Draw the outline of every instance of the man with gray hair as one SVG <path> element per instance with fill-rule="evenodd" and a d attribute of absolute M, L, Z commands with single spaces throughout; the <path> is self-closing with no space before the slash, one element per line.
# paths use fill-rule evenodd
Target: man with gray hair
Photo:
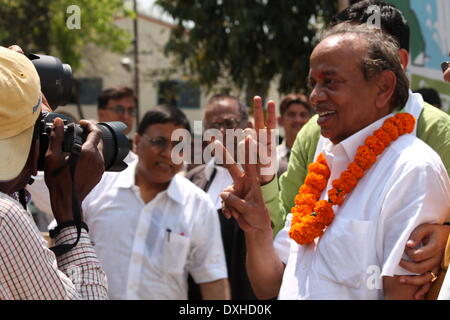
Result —
<path fill-rule="evenodd" d="M 226 220 L 220 212 L 221 204 L 220 193 L 234 182 L 228 172 L 223 166 L 219 165 L 220 161 L 213 158 L 207 164 L 198 166 L 187 173 L 186 177 L 207 193 L 219 212 L 219 217 L 221 226 L 222 238 L 224 246 L 232 298 L 234 300 L 256 299 L 248 279 L 245 269 L 245 256 L 246 256 L 244 235 L 235 220 Z M 214 129 L 219 130 L 223 138 L 224 145 L 227 144 L 226 130 L 232 130 L 236 133 L 239 129 L 244 130 L 252 126 L 249 120 L 247 107 L 234 96 L 223 94 L 216 94 L 209 99 L 205 107 L 203 123 L 204 130 Z M 194 283 L 190 280 L 190 299 L 199 299 L 199 293 Z M 237 143 L 235 135 L 234 142 L 234 155 L 236 160 L 237 151 L 236 147 Z"/>
<path fill-rule="evenodd" d="M 308 165 L 314 161 L 316 155 L 321 152 L 323 145 L 329 141 L 320 134 L 320 127 L 317 122 L 318 115 L 315 115 L 300 131 L 293 145 L 287 172 L 280 177 L 279 181 L 270 176 L 261 176 L 262 193 L 271 214 L 280 218 L 275 221 L 285 221 L 288 214 L 294 204 L 294 199 L 298 191 L 298 181 L 303 182 L 307 171 Z M 434 280 L 435 283 L 444 247 L 449 237 L 450 226 L 444 225 L 425 224 L 420 226 L 411 234 L 405 250 L 407 257 L 401 261 L 401 266 L 420 276 L 404 276 L 399 280 L 415 285 L 421 285 L 415 295 L 415 299 L 423 299 Z M 398 54 L 404 69 L 408 67 L 410 44 L 410 28 L 402 12 L 391 3 L 377 0 L 363 0 L 352 5 L 332 18 L 331 26 L 344 22 L 355 24 L 364 24 L 368 23 L 373 26 L 370 22 L 374 14 L 373 6 L 378 9 L 382 30 L 396 39 L 399 46 Z M 450 116 L 442 111 L 424 102 L 420 94 L 416 94 L 409 90 L 409 98 L 403 110 L 412 114 L 417 119 L 417 123 L 414 134 L 438 153 L 445 165 L 450 177 Z M 283 227 L 284 223 L 275 225 L 275 233 Z M 419 246 L 420 242 L 424 246 Z"/>
<path fill-rule="evenodd" d="M 291 214 L 287 218 L 286 225 L 273 242 L 268 210 L 264 203 L 255 166 L 247 165 L 243 177 L 236 166 L 230 166 L 230 172 L 240 189 L 228 188 L 221 196 L 226 206 L 224 213 L 229 217 L 232 209 L 245 233 L 248 254 L 247 270 L 256 294 L 261 298 L 271 298 L 277 295 L 282 299 L 412 299 L 419 286 L 400 283 L 400 276 L 412 273 L 399 266 L 410 234 L 420 224 L 429 223 L 442 224 L 448 217 L 450 210 L 450 183 L 443 163 L 435 151 L 411 134 L 416 120 L 410 115 L 393 116 L 395 109 L 403 106 L 408 98 L 408 82 L 400 63 L 397 43 L 390 37 L 365 25 L 341 24 L 330 30 L 316 47 L 311 55 L 309 80 L 312 90 L 310 101 L 319 116 L 317 121 L 322 135 L 331 141 L 322 147 L 309 171 Z"/>

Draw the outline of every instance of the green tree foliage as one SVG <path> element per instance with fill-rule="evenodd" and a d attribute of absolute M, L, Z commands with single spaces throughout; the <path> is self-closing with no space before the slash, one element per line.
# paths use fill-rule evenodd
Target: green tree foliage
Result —
<path fill-rule="evenodd" d="M 109 50 L 123 53 L 129 46 L 132 38 L 130 34 L 114 25 L 114 18 L 121 16 L 131 16 L 130 12 L 125 9 L 123 0 L 25 0 L 0 0 L 0 45 L 7 46 L 18 43 L 26 52 L 39 52 L 59 56 L 65 63 L 69 63 L 74 69 L 79 67 L 84 46 L 90 42 Z M 67 12 L 67 8 L 72 5 L 80 7 L 80 29 L 70 29 L 66 24 L 73 12 Z"/>
<path fill-rule="evenodd" d="M 225 75 L 229 76 L 236 87 L 246 90 L 248 96 L 255 94 L 265 95 L 272 79 L 279 79 L 279 92 L 284 93 L 306 89 L 306 78 L 309 67 L 309 56 L 317 39 L 317 31 L 337 12 L 337 1 L 323 0 L 308 1 L 290 0 L 157 0 L 156 4 L 173 18 L 178 27 L 172 31 L 170 40 L 166 47 L 166 52 L 174 54 L 196 76 L 198 81 L 210 89 L 216 84 L 219 78 Z"/>

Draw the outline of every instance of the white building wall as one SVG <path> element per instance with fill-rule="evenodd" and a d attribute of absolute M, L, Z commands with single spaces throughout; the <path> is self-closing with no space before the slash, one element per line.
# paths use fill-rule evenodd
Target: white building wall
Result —
<path fill-rule="evenodd" d="M 164 47 L 169 38 L 172 25 L 150 17 L 139 15 L 139 50 L 140 92 L 139 96 L 140 104 L 140 113 L 141 119 L 145 112 L 158 104 L 158 82 L 166 80 L 190 80 L 184 78 L 182 70 L 174 64 L 172 60 L 164 55 Z M 103 84 L 103 89 L 113 86 L 123 85 L 134 88 L 134 65 L 133 46 L 124 54 L 111 53 L 93 45 L 88 45 L 85 50 L 81 68 L 73 75 L 77 78 L 102 78 Z M 198 109 L 183 109 L 190 121 L 202 120 L 203 111 L 201 107 L 205 105 L 208 98 L 205 90 L 201 90 L 200 105 Z M 97 111 L 96 104 L 82 106 L 84 118 L 97 119 Z M 115 23 L 133 35 L 133 19 L 120 19 Z M 278 102 L 282 99 L 277 90 L 276 84 L 271 85 L 267 98 Z M 65 111 L 79 118 L 76 106 L 70 105 L 61 107 L 57 111 Z M 129 58 L 131 62 L 129 70 L 124 67 L 121 62 L 123 58 Z M 245 97 L 244 92 L 236 91 L 230 92 L 243 100 Z M 222 85 L 228 86 L 224 78 Z M 131 131 L 130 136 L 135 133 Z"/>

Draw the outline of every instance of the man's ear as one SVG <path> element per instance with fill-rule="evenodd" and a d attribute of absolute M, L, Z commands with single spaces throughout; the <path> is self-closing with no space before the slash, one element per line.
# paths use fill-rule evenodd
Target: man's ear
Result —
<path fill-rule="evenodd" d="M 394 95 L 397 83 L 397 79 L 395 73 L 390 70 L 383 70 L 379 75 L 377 79 L 377 85 L 378 89 L 375 103 L 378 109 L 382 109 L 386 107 L 390 107 L 391 100 Z"/>
<path fill-rule="evenodd" d="M 407 70 L 407 68 L 409 61 L 409 53 L 408 51 L 404 49 L 400 49 L 399 52 L 400 61 L 402 66 L 405 71 Z"/>

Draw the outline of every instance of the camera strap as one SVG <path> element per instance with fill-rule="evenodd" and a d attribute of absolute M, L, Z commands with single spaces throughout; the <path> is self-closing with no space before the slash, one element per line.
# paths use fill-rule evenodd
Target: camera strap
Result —
<path fill-rule="evenodd" d="M 78 160 L 81 153 L 81 149 L 82 141 L 75 141 L 73 148 L 72 148 L 69 160 L 70 162 L 70 170 L 72 182 L 72 209 L 74 221 L 69 225 L 74 225 L 77 229 L 77 237 L 76 241 L 72 244 L 66 244 L 60 245 L 50 248 L 54 252 L 56 256 L 61 256 L 69 251 L 77 245 L 81 236 L 81 229 L 86 227 L 82 220 L 82 209 L 80 204 L 78 200 L 76 189 L 75 173 Z"/>

